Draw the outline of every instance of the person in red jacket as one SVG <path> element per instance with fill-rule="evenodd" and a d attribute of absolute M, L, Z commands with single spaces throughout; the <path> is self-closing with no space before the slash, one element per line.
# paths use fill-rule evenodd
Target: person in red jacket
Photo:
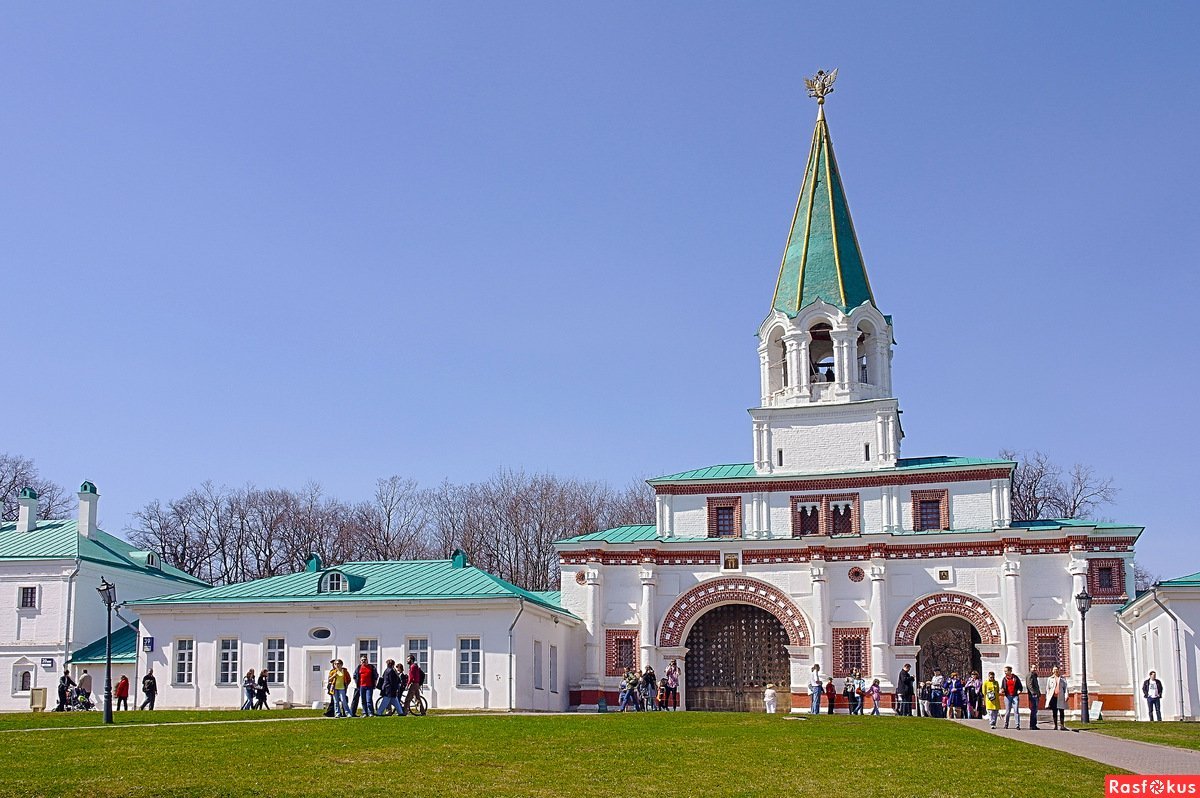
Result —
<path fill-rule="evenodd" d="M 412 703 L 418 695 L 424 680 L 424 673 L 417 663 L 415 656 L 410 654 L 407 658 L 408 670 L 408 676 L 406 690 L 404 700 L 404 710 L 406 714 L 411 714 L 412 710 Z"/>
<path fill-rule="evenodd" d="M 1000 683 L 1001 692 L 1005 701 L 1005 728 L 1009 728 L 1010 716 L 1016 715 L 1016 729 L 1020 731 L 1019 701 L 1023 686 L 1020 679 L 1014 674 L 1011 666 L 1006 666 L 1004 675 Z"/>
<path fill-rule="evenodd" d="M 355 682 L 357 686 L 359 701 L 363 708 L 363 716 L 368 717 L 376 715 L 372 696 L 378 677 L 378 672 L 374 665 L 370 663 L 367 655 L 363 654 L 360 658 L 360 663 L 355 674 Z"/>
<path fill-rule="evenodd" d="M 119 710 L 123 708 L 128 712 L 129 681 L 127 675 L 122 675 L 114 689 L 114 694 L 116 701 L 116 709 Z"/>

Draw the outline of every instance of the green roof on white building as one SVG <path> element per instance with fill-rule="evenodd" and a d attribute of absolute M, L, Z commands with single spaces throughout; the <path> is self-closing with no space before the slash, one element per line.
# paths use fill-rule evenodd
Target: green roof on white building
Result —
<path fill-rule="evenodd" d="M 678 482 L 753 479 L 757 481 L 782 481 L 810 477 L 828 478 L 839 475 L 826 473 L 814 474 L 781 473 L 771 474 L 758 474 L 752 464 L 745 463 L 710 466 L 658 477 L 647 480 L 651 485 L 673 482 Z M 862 472 L 854 472 L 854 476 L 883 474 L 895 471 L 911 471 L 925 469 L 958 468 L 982 466 L 1015 467 L 1016 463 L 1012 460 L 942 456 L 914 458 L 901 458 L 896 461 L 896 467 L 889 469 L 879 469 Z"/>

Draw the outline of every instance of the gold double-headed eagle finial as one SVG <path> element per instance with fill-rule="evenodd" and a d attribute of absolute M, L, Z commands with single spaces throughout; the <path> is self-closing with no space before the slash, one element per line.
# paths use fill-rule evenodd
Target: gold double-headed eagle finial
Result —
<path fill-rule="evenodd" d="M 838 70 L 836 68 L 829 72 L 819 70 L 814 77 L 804 79 L 810 97 L 816 98 L 819 106 L 824 104 L 826 96 L 834 91 L 833 84 L 836 79 Z"/>

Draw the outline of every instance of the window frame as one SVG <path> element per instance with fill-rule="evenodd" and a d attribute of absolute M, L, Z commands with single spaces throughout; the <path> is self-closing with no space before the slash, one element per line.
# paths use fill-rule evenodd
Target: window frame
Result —
<path fill-rule="evenodd" d="M 368 655 L 368 662 L 376 667 L 377 671 L 380 666 L 380 642 L 378 638 L 357 638 L 355 649 L 356 652 L 354 662 L 357 667 L 364 653 Z"/>
<path fill-rule="evenodd" d="M 558 646 L 551 644 L 549 647 L 549 690 L 551 694 L 559 694 L 558 683 Z"/>
<path fill-rule="evenodd" d="M 403 660 L 406 664 L 408 655 L 412 655 L 416 657 L 416 661 L 421 670 L 426 673 L 427 677 L 430 672 L 429 664 L 432 656 L 432 651 L 428 635 L 419 635 L 405 638 L 405 659 Z M 414 641 L 422 641 L 424 644 L 424 649 L 417 648 L 415 651 L 412 645 Z"/>
<path fill-rule="evenodd" d="M 709 538 L 732 539 L 741 538 L 743 533 L 742 524 L 742 496 L 715 496 L 707 498 L 707 530 Z M 719 511 L 732 509 L 730 534 L 720 534 L 721 521 Z"/>
<path fill-rule="evenodd" d="M 234 686 L 240 686 L 241 676 L 240 640 L 236 637 L 217 637 L 216 642 L 216 684 L 221 687 Z M 230 678 L 229 682 L 225 680 L 227 663 L 229 667 L 228 671 Z M 226 647 L 225 643 L 233 643 L 232 647 Z M 225 654 L 232 654 L 227 658 Z"/>
<path fill-rule="evenodd" d="M 341 571 L 329 571 L 322 576 L 319 592 L 326 593 L 338 593 L 347 592 L 349 588 L 348 579 Z M 336 579 L 336 587 L 333 585 Z"/>
<path fill-rule="evenodd" d="M 23 610 L 36 610 L 40 608 L 41 591 L 37 585 L 20 585 L 18 588 L 18 609 Z M 25 600 L 28 591 L 32 591 L 32 603 L 26 605 Z"/>
<path fill-rule="evenodd" d="M 464 635 L 457 638 L 457 649 L 456 686 L 463 689 L 481 689 L 483 682 L 483 659 L 482 638 L 478 635 Z"/>
<path fill-rule="evenodd" d="M 172 671 L 171 675 L 172 685 L 191 686 L 195 685 L 195 661 L 196 647 L 194 638 L 178 638 L 173 641 Z M 181 661 L 183 654 L 186 654 L 187 680 L 182 681 L 178 680 Z M 185 647 L 181 644 L 189 644 Z"/>
<path fill-rule="evenodd" d="M 911 490 L 911 501 L 912 531 L 934 531 L 951 529 L 950 516 L 950 498 L 948 489 L 931 489 L 927 490 Z M 922 502 L 933 502 L 938 501 L 938 525 L 934 527 L 923 525 Z"/>
<path fill-rule="evenodd" d="M 535 690 L 545 690 L 544 677 L 544 671 L 542 663 L 544 646 L 541 640 L 533 640 L 533 685 Z"/>
<path fill-rule="evenodd" d="M 285 684 L 286 668 L 288 659 L 286 638 L 282 636 L 273 636 L 264 639 L 263 649 L 264 653 L 263 664 L 272 677 L 267 684 L 274 685 L 280 685 Z M 278 649 L 273 649 L 271 643 L 277 641 L 281 644 Z M 278 655 L 273 657 L 273 653 Z"/>

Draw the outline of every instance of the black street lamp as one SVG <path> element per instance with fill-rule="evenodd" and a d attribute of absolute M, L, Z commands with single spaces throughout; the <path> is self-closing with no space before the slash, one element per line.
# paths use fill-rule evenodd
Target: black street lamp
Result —
<path fill-rule="evenodd" d="M 107 610 L 106 659 L 104 703 L 104 724 L 113 724 L 111 664 L 112 660 L 112 614 L 113 608 L 116 603 L 116 587 L 102 577 L 100 586 L 97 590 Z"/>
<path fill-rule="evenodd" d="M 1086 615 L 1092 605 L 1092 597 L 1085 589 L 1075 596 L 1075 601 L 1081 617 L 1082 644 L 1081 655 L 1082 668 L 1081 711 L 1081 720 L 1084 725 L 1090 725 L 1088 688 L 1087 683 L 1087 660 L 1086 655 L 1087 651 L 1086 636 Z"/>

